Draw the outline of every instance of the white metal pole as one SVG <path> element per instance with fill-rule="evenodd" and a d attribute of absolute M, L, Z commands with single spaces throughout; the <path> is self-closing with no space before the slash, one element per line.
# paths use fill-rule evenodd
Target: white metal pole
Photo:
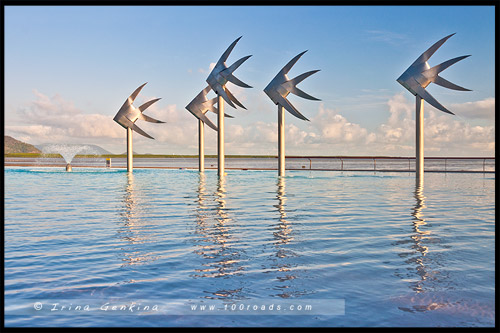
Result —
<path fill-rule="evenodd" d="M 417 95 L 416 98 L 416 177 L 423 180 L 424 170 L 424 101 L 421 97 Z"/>
<path fill-rule="evenodd" d="M 224 130 L 224 101 L 222 96 L 218 95 L 218 176 L 223 178 L 225 172 L 224 167 Z"/>
<path fill-rule="evenodd" d="M 278 175 L 281 177 L 285 176 L 285 136 L 284 127 L 285 115 L 285 111 L 284 107 L 278 104 Z"/>
<path fill-rule="evenodd" d="M 199 119 L 199 172 L 204 172 L 204 123 L 203 121 Z"/>
<path fill-rule="evenodd" d="M 127 128 L 127 170 L 128 172 L 132 172 L 133 170 L 133 153 L 132 134 L 132 130 L 131 128 Z"/>

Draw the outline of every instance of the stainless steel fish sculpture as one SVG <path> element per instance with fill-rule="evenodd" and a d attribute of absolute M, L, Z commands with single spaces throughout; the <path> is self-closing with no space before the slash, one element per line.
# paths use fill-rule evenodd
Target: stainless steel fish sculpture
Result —
<path fill-rule="evenodd" d="M 246 109 L 231 93 L 225 86 L 228 81 L 241 87 L 248 88 L 252 88 L 252 87 L 241 81 L 232 74 L 242 63 L 248 59 L 251 55 L 243 57 L 230 66 L 228 68 L 225 62 L 232 51 L 236 44 L 241 38 L 241 36 L 233 42 L 223 54 L 209 75 L 206 81 L 214 92 L 222 97 L 228 104 L 234 108 L 236 108 L 235 104 L 242 108 Z"/>
<path fill-rule="evenodd" d="M 216 109 L 214 105 L 218 98 L 214 98 L 209 100 L 207 96 L 211 89 L 210 86 L 208 86 L 202 90 L 185 108 L 197 118 L 202 121 L 210 127 L 216 131 L 217 131 L 217 126 L 204 114 L 210 110 L 216 113 Z"/>
<path fill-rule="evenodd" d="M 217 101 L 217 97 L 210 99 L 207 98 L 208 93 L 211 91 L 211 87 L 208 86 L 202 90 L 185 108 L 190 112 L 197 118 L 201 120 L 217 132 L 217 127 L 206 115 L 207 112 L 210 111 L 218 114 L 218 109 L 214 105 Z M 234 118 L 227 114 L 224 114 L 225 117 Z"/>
<path fill-rule="evenodd" d="M 264 90 L 264 91 L 276 105 L 281 105 L 291 114 L 300 119 L 309 121 L 306 117 L 299 112 L 286 98 L 290 92 L 291 93 L 304 98 L 312 100 L 320 100 L 304 92 L 295 86 L 311 75 L 319 71 L 317 70 L 310 71 L 300 75 L 292 79 L 288 78 L 287 74 L 293 66 L 306 51 L 304 51 L 296 56 L 286 65 L 280 71 L 273 79 Z"/>
<path fill-rule="evenodd" d="M 135 90 L 128 98 L 124 103 L 118 112 L 113 119 L 115 121 L 123 127 L 126 128 L 130 128 L 140 134 L 148 138 L 155 139 L 149 135 L 137 126 L 135 122 L 139 119 L 154 123 L 164 123 L 164 122 L 145 115 L 143 113 L 149 106 L 161 99 L 161 98 L 154 99 L 147 102 L 138 107 L 134 107 L 133 103 L 139 93 L 142 89 L 147 83 L 146 82 Z"/>
<path fill-rule="evenodd" d="M 454 84 L 437 75 L 441 72 L 455 63 L 470 56 L 470 55 L 457 57 L 442 63 L 431 68 L 427 62 L 430 57 L 436 52 L 436 50 L 454 34 L 444 37 L 433 45 L 418 58 L 396 81 L 402 85 L 414 95 L 419 96 L 434 107 L 446 113 L 454 114 L 437 101 L 433 96 L 428 93 L 425 89 L 431 82 L 450 89 L 462 91 L 470 91 L 470 90 Z"/>

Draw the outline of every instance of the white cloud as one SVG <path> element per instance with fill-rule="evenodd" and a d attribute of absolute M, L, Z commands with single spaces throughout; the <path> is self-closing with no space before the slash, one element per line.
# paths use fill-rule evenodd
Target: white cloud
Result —
<path fill-rule="evenodd" d="M 368 30 L 366 32 L 371 40 L 397 45 L 406 42 L 408 39 L 407 35 L 399 33 L 389 31 L 385 30 Z"/>
<path fill-rule="evenodd" d="M 73 139 L 92 138 L 116 138 L 120 137 L 120 127 L 116 125 L 111 118 L 100 114 L 85 114 L 80 110 L 74 106 L 72 102 L 65 100 L 58 94 L 53 97 L 49 97 L 35 90 L 34 93 L 37 98 L 27 106 L 18 111 L 22 124 L 8 125 L 5 126 L 6 131 L 14 133 L 20 137 L 29 138 L 29 142 L 37 143 L 44 143 L 52 141 L 63 140 L 60 142 L 68 142 Z"/>
<path fill-rule="evenodd" d="M 424 143 L 425 151 L 440 155 L 473 156 L 482 155 L 489 156 L 494 154 L 495 138 L 495 130 L 494 125 L 482 126 L 475 126 L 454 116 L 442 113 L 425 103 L 424 112 Z M 380 125 L 378 132 L 380 132 L 378 146 L 394 149 L 394 151 L 409 151 L 414 149 L 415 131 L 415 117 L 414 104 L 407 100 L 401 93 L 392 97 L 388 102 L 390 116 L 386 123 Z M 495 103 L 494 98 L 489 98 L 483 101 L 455 104 L 452 108 L 457 114 L 462 110 L 488 110 Z M 479 117 L 486 115 L 483 111 L 477 113 Z M 472 112 L 468 113 L 472 116 Z"/>
<path fill-rule="evenodd" d="M 333 110 L 327 109 L 321 104 L 317 115 L 311 119 L 311 125 L 319 131 L 319 137 L 315 136 L 316 141 L 319 140 L 322 142 L 331 143 L 358 143 L 363 144 L 373 140 L 374 139 L 373 135 L 369 135 L 368 130 L 357 124 L 351 123 L 343 116 Z"/>
<path fill-rule="evenodd" d="M 480 101 L 471 102 L 467 102 L 462 104 L 452 104 L 451 108 L 457 115 L 462 116 L 466 118 L 473 119 L 473 118 L 480 119 L 495 120 L 495 98 L 491 97 Z"/>
<path fill-rule="evenodd" d="M 380 143 L 386 142 L 390 144 L 394 144 L 406 142 L 414 138 L 415 128 L 415 121 L 413 120 L 414 106 L 408 103 L 408 102 L 402 94 L 397 94 L 391 98 L 387 103 L 389 108 L 390 116 L 385 124 L 380 125 L 378 132 L 379 132 Z"/>
<path fill-rule="evenodd" d="M 415 105 L 402 94 L 397 94 L 389 98 L 386 105 L 390 115 L 375 130 L 371 131 L 359 124 L 352 122 L 338 110 L 329 109 L 321 104 L 316 115 L 309 122 L 285 123 L 285 134 L 287 155 L 396 155 L 412 156 L 414 152 L 415 138 Z M 125 151 L 125 130 L 114 122 L 111 116 L 99 114 L 86 114 L 72 103 L 58 95 L 50 97 L 34 90 L 35 99 L 17 112 L 22 121 L 6 124 L 5 129 L 6 134 L 32 144 L 51 143 L 75 143 L 96 144 L 113 152 L 120 153 Z M 487 156 L 494 155 L 495 139 L 495 129 L 493 121 L 482 126 L 472 124 L 461 118 L 442 113 L 426 104 L 424 126 L 426 155 Z M 137 125 L 156 139 L 151 140 L 138 135 L 134 135 L 134 150 L 140 152 L 190 154 L 197 154 L 198 120 L 188 112 L 173 105 L 162 106 L 159 101 L 150 107 L 145 113 L 154 118 L 165 121 L 165 124 L 154 124 L 142 121 Z M 260 121 L 244 125 L 228 120 L 226 124 L 226 154 L 265 154 L 272 155 L 277 153 L 277 123 Z M 452 105 L 451 109 L 458 114 L 494 121 L 495 98 L 489 98 L 485 100 Z M 207 154 L 216 154 L 217 133 L 205 125 L 205 145 Z M 217 123 L 216 115 L 210 112 L 207 116 Z M 148 100 L 147 96 L 141 96 L 137 102 L 141 103 L 141 99 Z"/>
<path fill-rule="evenodd" d="M 200 73 L 204 74 L 208 74 L 212 71 L 216 64 L 217 63 L 213 62 L 209 64 L 209 66 L 208 70 L 207 70 L 203 68 L 199 68 L 198 71 Z"/>

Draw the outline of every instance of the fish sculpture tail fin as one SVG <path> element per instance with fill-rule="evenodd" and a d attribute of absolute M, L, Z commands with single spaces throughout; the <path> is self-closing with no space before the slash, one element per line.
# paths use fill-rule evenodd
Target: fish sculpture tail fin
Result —
<path fill-rule="evenodd" d="M 148 116 L 143 114 L 142 113 L 139 117 L 139 118 L 148 122 L 157 123 L 166 123 L 163 121 L 161 121 Z"/>
<path fill-rule="evenodd" d="M 460 91 L 471 91 L 471 90 L 457 85 L 452 83 L 449 81 L 437 75 L 433 81 L 434 83 L 446 88 L 447 88 Z"/>
<path fill-rule="evenodd" d="M 141 114 L 145 110 L 150 106 L 162 98 L 156 98 L 158 99 L 154 99 L 147 102 L 138 107 L 138 108 L 141 112 Z"/>
<path fill-rule="evenodd" d="M 229 90 L 224 87 L 223 87 L 225 91 L 230 99 L 232 101 L 237 105 L 244 109 L 246 109 L 232 94 Z"/>
<path fill-rule="evenodd" d="M 451 59 L 433 67 L 426 70 L 421 73 L 425 76 L 429 78 L 435 77 L 438 74 L 457 62 L 466 58 L 470 56 L 471 55 L 465 55 L 467 56 L 462 56 Z"/>
<path fill-rule="evenodd" d="M 319 71 L 320 70 L 313 70 L 300 75 L 290 80 L 283 84 L 284 87 L 290 92 L 298 96 L 311 100 L 320 100 L 308 94 L 296 87 L 296 85 L 308 77 L 315 73 Z"/>

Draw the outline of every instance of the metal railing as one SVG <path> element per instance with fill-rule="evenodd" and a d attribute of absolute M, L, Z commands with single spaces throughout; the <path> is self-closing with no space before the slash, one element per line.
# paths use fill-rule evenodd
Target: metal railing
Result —
<path fill-rule="evenodd" d="M 391 157 L 369 156 L 286 156 L 286 170 L 315 170 L 336 171 L 409 172 L 415 172 L 415 157 Z M 495 157 L 426 157 L 424 167 L 426 172 L 472 172 L 495 173 Z M 244 157 L 226 156 L 226 169 L 245 170 L 277 170 L 278 163 L 277 158 L 272 156 L 252 157 Z M 198 159 L 196 155 L 191 157 L 173 158 L 160 157 L 156 158 L 135 158 L 135 166 L 139 168 L 175 168 L 198 169 Z M 126 167 L 126 158 L 119 157 L 106 159 L 101 157 L 91 158 L 82 158 L 76 157 L 72 162 L 73 167 L 106 167 L 119 168 Z M 62 158 L 11 158 L 5 157 L 4 166 L 59 166 L 64 167 L 66 164 Z M 206 169 L 217 169 L 217 159 L 212 156 L 205 159 Z"/>
<path fill-rule="evenodd" d="M 308 164 L 310 170 L 354 171 L 402 171 L 415 172 L 415 157 L 391 157 L 369 156 L 333 156 L 329 157 L 321 156 L 287 156 L 287 169 L 307 169 L 306 165 Z M 444 172 L 485 172 L 483 173 L 495 172 L 495 157 L 424 157 L 424 167 L 425 171 Z"/>

